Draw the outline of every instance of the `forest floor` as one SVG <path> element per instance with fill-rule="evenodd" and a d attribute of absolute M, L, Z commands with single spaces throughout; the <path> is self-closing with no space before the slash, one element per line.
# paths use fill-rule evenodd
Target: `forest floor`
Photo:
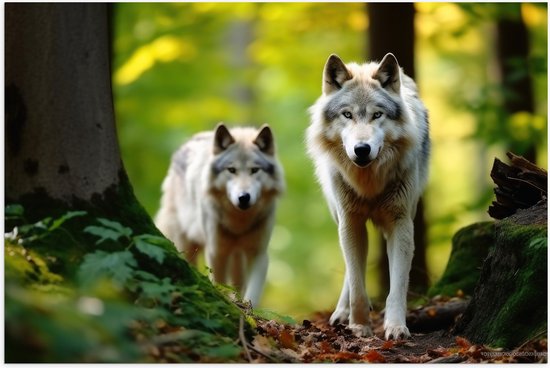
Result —
<path fill-rule="evenodd" d="M 514 349 L 493 348 L 486 346 L 472 343 L 460 336 L 454 336 L 449 332 L 453 323 L 441 322 L 438 315 L 454 310 L 456 305 L 466 304 L 467 300 L 459 298 L 433 299 L 424 305 L 408 311 L 408 325 L 411 318 L 423 319 L 431 318 L 439 323 L 424 324 L 424 326 L 432 326 L 443 323 L 445 328 L 429 332 L 413 332 L 410 339 L 385 341 L 383 327 L 383 312 L 370 312 L 374 336 L 370 337 L 357 337 L 344 325 L 331 326 L 329 322 L 330 312 L 316 312 L 310 318 L 299 323 L 284 323 L 290 317 L 274 316 L 275 320 L 254 317 L 255 328 L 252 334 L 245 332 L 241 324 L 240 339 L 234 342 L 244 348 L 238 357 L 227 360 L 214 359 L 198 354 L 187 354 L 183 346 L 176 342 L 156 347 L 153 352 L 152 360 L 156 362 L 176 362 L 181 360 L 172 358 L 183 353 L 193 362 L 272 363 L 543 363 L 547 362 L 547 338 L 546 333 Z"/>
<path fill-rule="evenodd" d="M 329 322 L 330 312 L 318 312 L 310 319 L 294 325 L 280 323 L 273 320 L 258 321 L 257 334 L 252 341 L 246 342 L 247 348 L 242 357 L 245 361 L 253 363 L 312 363 L 316 362 L 341 363 L 363 362 L 378 363 L 480 363 L 484 362 L 499 363 L 511 363 L 520 362 L 524 363 L 547 362 L 547 339 L 545 334 L 515 349 L 508 350 L 491 348 L 486 346 L 473 344 L 464 338 L 450 335 L 448 329 L 424 333 L 413 333 L 410 339 L 384 341 L 383 317 L 381 313 L 371 312 L 372 325 L 375 336 L 366 338 L 354 336 L 344 325 L 330 326 Z M 434 303 L 430 301 L 430 305 L 411 311 L 415 314 L 428 310 L 433 317 L 439 309 L 434 307 Z M 450 301 L 437 301 L 437 306 L 444 308 L 446 303 L 454 303 Z"/>

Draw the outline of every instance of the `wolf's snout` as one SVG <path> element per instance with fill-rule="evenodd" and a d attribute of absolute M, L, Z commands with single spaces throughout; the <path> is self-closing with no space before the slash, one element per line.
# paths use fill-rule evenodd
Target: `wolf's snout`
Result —
<path fill-rule="evenodd" d="M 354 151 L 358 158 L 363 159 L 368 159 L 371 149 L 370 145 L 365 143 L 361 143 L 354 146 Z"/>
<path fill-rule="evenodd" d="M 354 152 L 356 156 L 356 158 L 354 161 L 358 166 L 363 167 L 367 165 L 370 161 L 370 160 L 369 156 L 371 151 L 371 147 L 369 144 L 365 143 L 360 143 L 354 146 Z"/>
<path fill-rule="evenodd" d="M 238 197 L 238 207 L 241 209 L 247 209 L 249 206 L 250 208 L 250 201 L 251 197 L 249 193 L 243 192 L 244 193 L 240 193 Z"/>

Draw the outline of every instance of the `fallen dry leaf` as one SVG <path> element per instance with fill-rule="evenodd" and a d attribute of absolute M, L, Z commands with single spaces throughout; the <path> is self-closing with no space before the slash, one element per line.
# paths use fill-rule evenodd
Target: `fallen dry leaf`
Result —
<path fill-rule="evenodd" d="M 389 350 L 393 348 L 395 343 L 394 340 L 387 340 L 386 342 L 385 340 L 381 348 L 383 350 Z"/>
<path fill-rule="evenodd" d="M 462 337 L 458 336 L 457 336 L 455 340 L 456 344 L 464 350 L 465 350 L 469 349 L 472 344 L 466 339 Z"/>
<path fill-rule="evenodd" d="M 295 342 L 294 337 L 288 330 L 284 329 L 280 332 L 279 337 L 279 341 L 281 344 L 283 348 L 290 349 L 294 349 L 295 347 Z"/>
<path fill-rule="evenodd" d="M 377 351 L 375 350 L 370 350 L 366 355 L 365 353 L 365 358 L 369 361 L 367 362 L 376 363 L 384 363 L 386 360 L 384 356 Z"/>

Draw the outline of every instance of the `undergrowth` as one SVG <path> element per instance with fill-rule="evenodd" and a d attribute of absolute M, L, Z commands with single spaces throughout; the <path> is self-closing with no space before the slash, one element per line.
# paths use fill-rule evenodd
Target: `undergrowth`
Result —
<path fill-rule="evenodd" d="M 135 234 L 131 228 L 111 219 L 93 217 L 85 211 L 70 211 L 57 218 L 47 218 L 28 224 L 23 206 L 11 205 L 5 208 L 6 223 L 11 225 L 5 236 L 5 313 L 6 362 L 224 362 L 239 361 L 241 350 L 239 338 L 239 322 L 244 314 L 220 290 L 213 287 L 209 280 L 181 259 L 170 241 L 155 234 Z M 168 344 L 174 345 L 170 355 L 158 357 L 159 348 Z M 246 333 L 251 335 L 248 323 L 243 325 Z"/>

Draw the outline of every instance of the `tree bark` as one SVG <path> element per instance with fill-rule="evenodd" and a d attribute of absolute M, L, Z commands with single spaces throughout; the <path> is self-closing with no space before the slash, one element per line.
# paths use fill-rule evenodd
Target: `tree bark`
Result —
<path fill-rule="evenodd" d="M 407 317 L 407 326 L 411 332 L 425 333 L 440 330 L 446 330 L 454 324 L 455 320 L 460 314 L 464 312 L 470 300 L 457 300 L 455 301 L 450 301 L 440 305 L 426 307 L 421 309 L 408 312 Z"/>
<path fill-rule="evenodd" d="M 526 26 L 521 17 L 521 4 L 516 4 L 512 15 L 503 15 L 497 22 L 497 62 L 503 92 L 502 97 L 503 108 L 507 116 L 520 112 L 534 112 L 534 102 L 532 81 L 530 76 L 528 63 L 529 55 L 529 46 L 528 31 Z M 532 162 L 536 162 L 536 149 L 534 145 L 530 145 L 521 152 L 513 143 L 509 149 L 522 155 L 528 160 Z"/>
<path fill-rule="evenodd" d="M 547 198 L 547 171 L 538 167 L 524 158 L 508 152 L 507 155 L 512 161 L 510 166 L 495 158 L 491 172 L 491 176 L 497 187 L 494 189 L 496 197 L 488 211 L 489 215 L 496 219 L 503 219 L 513 214 L 519 209 L 525 209 L 530 207 Z"/>
<path fill-rule="evenodd" d="M 6 4 L 5 85 L 6 111 L 6 198 L 10 201 L 17 201 L 22 195 L 38 191 L 45 192 L 51 198 L 69 202 L 75 199 L 90 200 L 94 194 L 103 192 L 113 184 L 117 184 L 122 166 L 114 121 L 110 77 L 107 6 L 98 4 Z"/>
<path fill-rule="evenodd" d="M 381 60 L 387 52 L 391 52 L 395 55 L 400 65 L 408 76 L 415 79 L 414 44 L 415 38 L 414 17 L 415 11 L 413 3 L 401 3 L 397 4 L 383 3 L 369 3 L 367 9 L 369 18 L 368 45 L 369 54 L 368 58 L 372 60 Z M 421 197 L 414 221 L 414 233 L 415 251 L 410 276 L 410 289 L 420 293 L 426 291 L 429 283 L 427 272 L 426 256 L 427 236 L 427 228 L 424 215 L 424 203 Z M 381 289 L 386 293 L 389 288 L 389 269 L 387 257 L 380 257 L 379 264 L 381 283 Z M 381 242 L 385 247 L 385 240 L 380 236 Z"/>

